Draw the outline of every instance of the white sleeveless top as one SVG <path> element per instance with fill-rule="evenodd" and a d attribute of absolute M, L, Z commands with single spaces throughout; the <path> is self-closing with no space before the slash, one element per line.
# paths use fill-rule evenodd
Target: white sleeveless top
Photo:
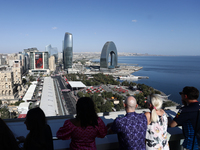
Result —
<path fill-rule="evenodd" d="M 167 134 L 168 120 L 166 115 L 165 113 L 161 116 L 159 116 L 159 120 L 156 122 L 152 122 L 147 126 L 146 137 L 146 150 L 153 150 L 157 149 L 164 150 L 169 150 L 169 147 L 167 138 Z"/>

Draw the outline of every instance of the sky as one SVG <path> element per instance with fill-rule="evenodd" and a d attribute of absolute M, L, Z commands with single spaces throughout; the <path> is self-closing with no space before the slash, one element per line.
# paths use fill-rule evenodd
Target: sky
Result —
<path fill-rule="evenodd" d="M 73 36 L 73 52 L 101 52 L 104 45 L 107 41 L 113 41 L 117 48 L 118 53 L 126 52 L 129 53 L 133 53 L 165 55 L 200 55 L 200 0 L 0 0 L 0 53 L 16 53 L 20 52 L 24 49 L 35 47 L 40 51 L 45 51 L 45 46 L 51 44 L 52 47 L 57 47 L 60 53 L 62 50 L 62 42 L 64 39 L 65 32 L 70 32 Z"/>

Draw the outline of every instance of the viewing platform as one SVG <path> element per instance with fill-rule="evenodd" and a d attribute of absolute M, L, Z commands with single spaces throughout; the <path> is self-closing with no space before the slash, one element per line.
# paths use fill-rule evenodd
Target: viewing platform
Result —
<path fill-rule="evenodd" d="M 54 150 L 66 150 L 70 147 L 69 146 L 71 140 L 60 140 L 56 138 L 56 133 L 60 127 L 64 125 L 65 120 L 70 119 L 75 117 L 75 115 L 67 115 L 65 116 L 64 116 L 47 117 L 47 123 L 50 125 L 52 132 L 54 143 Z M 181 150 L 181 143 L 183 142 L 184 136 L 183 136 L 181 128 L 177 127 L 173 128 L 168 128 L 168 136 L 170 148 L 170 150 Z M 99 138 L 96 138 L 96 140 L 97 150 L 115 150 L 119 149 L 117 134 L 111 134 L 113 135 L 108 135 L 104 138 L 103 139 Z M 25 119 L 8 119 L 4 121 L 6 122 L 6 123 L 12 131 L 15 137 L 22 136 L 26 137 L 26 135 L 30 132 L 26 129 L 26 125 L 24 123 Z M 111 122 L 113 122 L 116 117 L 121 117 L 125 115 L 127 113 L 124 111 L 119 111 L 119 112 L 99 113 L 98 114 L 99 117 L 103 120 L 106 125 Z M 172 109 L 174 110 L 166 110 L 166 112 L 169 116 L 173 117 L 176 115 L 177 109 Z M 139 109 L 135 111 L 138 113 L 142 113 L 149 110 L 145 109 Z"/>

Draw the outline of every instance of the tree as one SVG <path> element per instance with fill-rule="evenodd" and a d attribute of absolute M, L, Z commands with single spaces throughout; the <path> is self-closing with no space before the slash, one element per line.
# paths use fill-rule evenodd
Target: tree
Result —
<path fill-rule="evenodd" d="M 90 97 L 90 94 L 86 93 L 85 96 L 86 97 Z"/>
<path fill-rule="evenodd" d="M 106 95 L 107 98 L 111 98 L 113 96 L 112 92 L 107 92 Z"/>
<path fill-rule="evenodd" d="M 31 75 L 29 78 L 30 81 L 35 81 L 35 78 Z"/>
<path fill-rule="evenodd" d="M 101 106 L 101 112 L 111 112 L 112 110 L 112 104 L 110 103 L 113 103 L 109 101 L 105 101 L 107 102 Z"/>
<path fill-rule="evenodd" d="M 83 97 L 83 93 L 79 91 L 77 94 L 79 98 Z"/>
<path fill-rule="evenodd" d="M 22 80 L 22 84 L 26 84 L 27 82 L 27 81 L 24 77 Z"/>
<path fill-rule="evenodd" d="M 20 103 L 24 102 L 26 102 L 22 100 L 22 101 L 15 102 L 14 104 L 15 106 L 19 106 Z"/>
<path fill-rule="evenodd" d="M 120 106 L 119 105 L 115 105 L 115 107 L 116 111 L 120 111 Z"/>
<path fill-rule="evenodd" d="M 0 109 L 1 118 L 4 119 L 9 119 L 10 118 L 10 114 L 9 110 L 5 107 L 4 107 Z"/>

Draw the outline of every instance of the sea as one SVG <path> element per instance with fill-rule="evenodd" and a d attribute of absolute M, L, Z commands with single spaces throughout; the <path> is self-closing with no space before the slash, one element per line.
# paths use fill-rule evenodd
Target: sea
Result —
<path fill-rule="evenodd" d="M 140 79 L 137 81 L 133 81 L 133 82 L 145 84 L 161 91 L 167 95 L 170 95 L 169 99 L 177 103 L 181 104 L 181 97 L 179 94 L 185 86 L 193 86 L 200 90 L 200 56 L 123 56 L 119 56 L 118 59 L 118 63 L 125 63 L 128 65 L 135 65 L 143 67 L 142 69 L 136 72 L 132 73 L 133 75 L 138 76 L 147 76 L 150 78 L 148 79 Z"/>

